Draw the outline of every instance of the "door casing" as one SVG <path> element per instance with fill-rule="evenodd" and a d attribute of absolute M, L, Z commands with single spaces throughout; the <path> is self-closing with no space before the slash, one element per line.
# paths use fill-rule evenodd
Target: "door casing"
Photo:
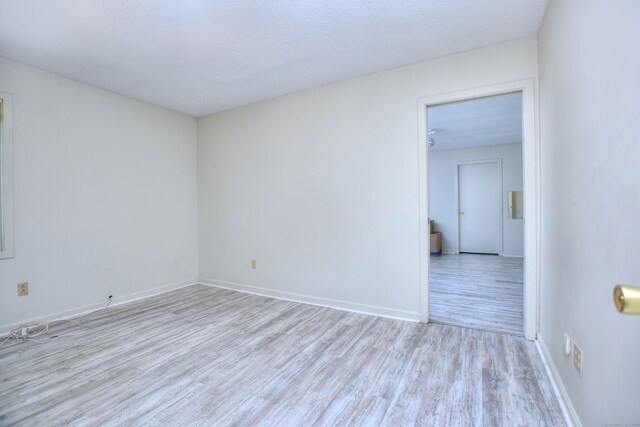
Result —
<path fill-rule="evenodd" d="M 535 84 L 533 78 L 488 86 L 464 90 L 419 98 L 417 102 L 418 124 L 417 152 L 419 171 L 418 181 L 419 197 L 419 246 L 419 282 L 420 322 L 429 322 L 429 278 L 428 175 L 428 152 L 427 147 L 428 137 L 427 132 L 428 128 L 427 107 L 447 103 L 510 93 L 522 92 L 523 133 L 522 137 L 524 192 L 524 224 L 525 232 L 524 245 L 525 265 L 524 284 L 523 327 L 525 338 L 534 341 L 539 328 L 539 289 L 540 267 L 540 167 L 539 163 L 540 151 L 537 129 L 537 119 Z"/>

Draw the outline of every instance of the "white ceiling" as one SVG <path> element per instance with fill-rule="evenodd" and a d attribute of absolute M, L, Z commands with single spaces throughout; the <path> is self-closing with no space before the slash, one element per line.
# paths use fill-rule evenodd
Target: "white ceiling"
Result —
<path fill-rule="evenodd" d="M 129 0 L 0 0 L 0 55 L 84 82 L 188 114 L 198 116 L 365 74 L 531 35 L 537 31 L 548 0 L 406 0 L 402 1 L 306 0 L 180 0 L 133 1 Z"/>
<path fill-rule="evenodd" d="M 431 135 L 436 144 L 429 150 L 445 150 L 522 142 L 522 93 L 516 93 L 445 104 L 428 108 L 428 127 L 436 132 Z"/>

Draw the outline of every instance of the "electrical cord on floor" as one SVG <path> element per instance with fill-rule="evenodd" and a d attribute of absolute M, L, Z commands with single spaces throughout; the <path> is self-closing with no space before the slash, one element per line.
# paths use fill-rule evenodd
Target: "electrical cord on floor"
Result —
<path fill-rule="evenodd" d="M 11 331 L 0 343 L 0 347 L 10 340 L 15 339 L 18 341 L 25 340 L 34 341 L 39 343 L 43 342 L 33 339 L 39 336 L 43 335 L 49 331 L 49 324 L 35 323 L 30 324 L 25 324 Z M 64 319 L 59 322 L 69 321 L 76 324 L 76 325 L 90 329 L 94 329 L 90 326 L 84 325 L 73 319 Z M 108 308 L 112 300 L 113 296 L 109 294 L 107 305 L 99 311 L 104 310 Z M 61 336 L 78 336 L 83 334 L 66 334 Z"/>
<path fill-rule="evenodd" d="M 32 324 L 25 324 L 11 331 L 8 336 L 4 338 L 0 345 L 1 346 L 11 339 L 22 340 L 31 340 L 36 337 L 43 335 L 49 330 L 49 324 L 34 323 Z"/>

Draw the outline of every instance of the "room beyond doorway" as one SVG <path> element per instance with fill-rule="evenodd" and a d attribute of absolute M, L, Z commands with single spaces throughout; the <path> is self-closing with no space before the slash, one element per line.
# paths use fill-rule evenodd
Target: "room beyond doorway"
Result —
<path fill-rule="evenodd" d="M 427 108 L 429 128 L 428 161 L 428 187 L 430 231 L 435 238 L 430 248 L 430 321 L 523 335 L 524 281 L 524 219 L 515 213 L 523 210 L 514 206 L 519 199 L 512 194 L 522 194 L 524 182 L 523 149 L 522 91 L 435 105 Z"/>
<path fill-rule="evenodd" d="M 428 220 L 430 208 L 429 201 L 429 131 L 431 124 L 427 115 L 427 109 L 434 106 L 518 92 L 522 94 L 522 141 L 521 145 L 523 165 L 523 188 L 519 196 L 522 201 L 522 217 L 526 219 L 524 223 L 524 241 L 523 322 L 524 337 L 528 340 L 535 341 L 538 331 L 539 318 L 538 307 L 539 303 L 540 241 L 539 225 L 540 221 L 540 168 L 539 159 L 540 147 L 536 132 L 536 101 L 535 80 L 527 79 L 444 93 L 425 96 L 417 100 L 418 123 L 417 146 L 419 205 L 418 225 L 419 229 L 419 268 L 420 322 L 430 322 L 429 304 L 430 297 L 429 282 L 430 225 Z"/>

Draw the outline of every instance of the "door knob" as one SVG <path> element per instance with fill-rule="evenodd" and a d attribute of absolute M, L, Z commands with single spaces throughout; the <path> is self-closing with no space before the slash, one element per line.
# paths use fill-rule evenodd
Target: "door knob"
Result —
<path fill-rule="evenodd" d="M 618 312 L 626 314 L 640 314 L 640 287 L 638 287 L 627 285 L 617 285 L 614 289 L 614 303 Z"/>
<path fill-rule="evenodd" d="M 464 212 L 463 211 L 459 211 L 459 215 L 464 215 Z"/>

